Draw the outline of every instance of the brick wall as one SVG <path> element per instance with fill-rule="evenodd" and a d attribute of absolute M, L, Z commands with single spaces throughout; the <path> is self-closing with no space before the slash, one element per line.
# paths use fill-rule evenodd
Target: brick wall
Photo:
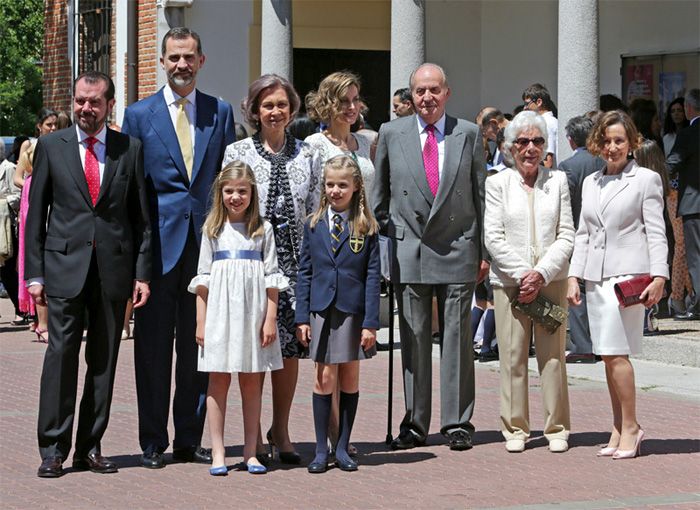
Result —
<path fill-rule="evenodd" d="M 156 75 L 157 71 L 158 59 L 157 24 L 157 8 L 155 0 L 138 0 L 138 63 L 137 68 L 138 100 L 142 99 L 156 92 L 157 88 Z"/>
<path fill-rule="evenodd" d="M 58 110 L 71 112 L 72 75 L 71 64 L 68 54 L 68 41 L 67 2 L 63 0 L 44 0 L 45 27 L 43 61 L 43 102 L 45 106 Z"/>

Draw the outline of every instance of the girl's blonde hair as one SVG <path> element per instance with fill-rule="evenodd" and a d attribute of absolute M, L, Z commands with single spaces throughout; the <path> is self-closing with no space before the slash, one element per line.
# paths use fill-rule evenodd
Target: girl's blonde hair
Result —
<path fill-rule="evenodd" d="M 355 74 L 349 71 L 339 71 L 331 74 L 324 78 L 319 85 L 318 90 L 309 92 L 306 96 L 305 103 L 308 117 L 317 122 L 331 123 L 329 122 L 343 111 L 342 102 L 343 97 L 349 88 L 354 84 L 360 92 L 360 78 Z"/>
<path fill-rule="evenodd" d="M 345 155 L 338 155 L 326 161 L 324 165 L 323 176 L 321 187 L 323 191 L 318 209 L 311 217 L 310 224 L 313 229 L 327 212 L 329 205 L 327 196 L 325 190 L 325 181 L 328 170 L 343 170 L 350 171 L 354 182 L 357 187 L 357 191 L 353 193 L 349 209 L 350 214 L 348 220 L 351 235 L 358 236 L 372 235 L 378 233 L 378 225 L 367 203 L 366 193 L 363 178 L 358 164 L 352 157 Z"/>
<path fill-rule="evenodd" d="M 246 212 L 247 233 L 250 238 L 264 235 L 263 219 L 260 215 L 258 194 L 256 182 L 253 171 L 249 165 L 240 161 L 232 161 L 223 168 L 212 185 L 211 193 L 212 205 L 202 229 L 204 234 L 211 239 L 216 239 L 221 232 L 228 219 L 228 213 L 223 203 L 223 188 L 227 182 L 241 179 L 247 181 L 251 188 L 250 204 Z"/>

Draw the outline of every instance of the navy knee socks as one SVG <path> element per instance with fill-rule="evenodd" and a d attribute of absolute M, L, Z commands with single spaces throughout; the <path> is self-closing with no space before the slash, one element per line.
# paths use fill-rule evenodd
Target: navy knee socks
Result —
<path fill-rule="evenodd" d="M 336 459 L 341 462 L 352 462 L 347 451 L 358 405 L 359 396 L 359 392 L 353 393 L 346 393 L 341 391 L 339 401 L 339 436 L 336 448 Z"/>
<path fill-rule="evenodd" d="M 328 456 L 328 448 L 327 444 L 328 438 L 328 426 L 331 409 L 332 398 L 331 394 L 324 395 L 313 393 L 312 404 L 316 438 L 316 446 L 315 457 L 312 463 L 326 463 Z"/>

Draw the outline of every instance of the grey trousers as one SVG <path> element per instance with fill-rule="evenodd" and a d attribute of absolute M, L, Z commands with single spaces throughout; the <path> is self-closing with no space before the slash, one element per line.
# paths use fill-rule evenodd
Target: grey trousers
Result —
<path fill-rule="evenodd" d="M 683 229 L 688 269 L 694 291 L 694 298 L 689 311 L 696 313 L 700 313 L 700 214 L 683 215 Z"/>
<path fill-rule="evenodd" d="M 397 292 L 406 413 L 400 426 L 402 431 L 409 430 L 423 441 L 429 433 L 431 415 L 432 373 L 432 347 L 431 320 L 433 295 L 437 297 L 440 332 L 440 357 L 441 433 L 446 434 L 461 430 L 473 435 L 474 428 L 470 421 L 473 413 L 475 388 L 472 336 L 470 326 L 471 302 L 475 284 L 471 282 L 464 284 L 397 284 Z"/>

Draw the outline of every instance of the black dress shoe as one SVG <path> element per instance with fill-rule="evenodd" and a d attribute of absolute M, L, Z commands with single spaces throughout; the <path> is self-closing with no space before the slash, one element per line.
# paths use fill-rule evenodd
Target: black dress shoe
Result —
<path fill-rule="evenodd" d="M 594 354 L 590 353 L 568 353 L 565 358 L 565 362 L 571 364 L 577 364 L 596 363 L 596 358 Z"/>
<path fill-rule="evenodd" d="M 173 450 L 173 460 L 181 462 L 190 462 L 206 464 L 211 464 L 212 462 L 211 450 L 205 449 L 200 446 L 191 446 L 193 447 L 178 448 Z"/>
<path fill-rule="evenodd" d="M 165 467 L 164 457 L 162 453 L 156 451 L 152 452 L 144 452 L 141 457 L 141 463 L 143 467 L 151 469 L 157 469 Z"/>
<path fill-rule="evenodd" d="M 486 362 L 495 361 L 499 359 L 498 354 L 497 352 L 493 351 L 489 351 L 485 352 L 479 353 L 478 360 L 481 363 Z"/>
<path fill-rule="evenodd" d="M 389 351 L 390 349 L 390 347 L 388 343 L 383 343 L 377 342 L 375 343 L 377 351 L 381 352 L 384 351 Z"/>
<path fill-rule="evenodd" d="M 460 451 L 467 450 L 472 448 L 472 442 L 471 438 L 467 432 L 462 430 L 458 430 L 449 434 L 449 447 L 451 450 Z"/>
<path fill-rule="evenodd" d="M 48 478 L 56 478 L 61 476 L 64 474 L 62 466 L 63 459 L 59 456 L 53 456 L 44 458 L 37 472 L 37 477 Z"/>
<path fill-rule="evenodd" d="M 72 465 L 73 469 L 80 471 L 86 471 L 88 470 L 93 472 L 102 474 L 109 473 L 114 473 L 118 471 L 117 465 L 99 453 L 92 452 L 85 457 L 74 457 Z"/>
<path fill-rule="evenodd" d="M 418 446 L 422 446 L 425 444 L 425 440 L 420 440 L 414 433 L 409 430 L 404 430 L 400 432 L 399 436 L 392 441 L 390 447 L 394 450 L 401 450 L 410 449 Z"/>

